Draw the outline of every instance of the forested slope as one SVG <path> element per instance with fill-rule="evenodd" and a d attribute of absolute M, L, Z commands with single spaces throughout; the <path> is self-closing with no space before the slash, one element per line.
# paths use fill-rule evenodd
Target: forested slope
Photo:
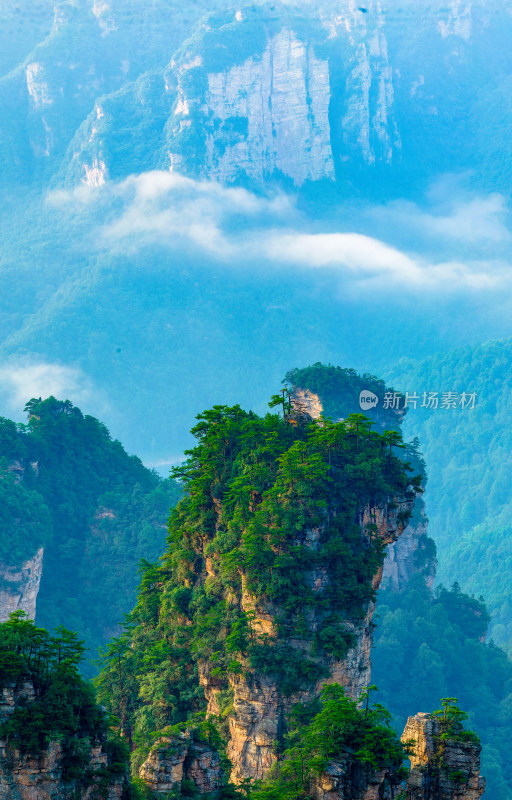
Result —
<path fill-rule="evenodd" d="M 44 545 L 43 571 L 37 605 L 37 621 L 51 629 L 61 624 L 79 631 L 90 651 L 89 658 L 95 659 L 99 645 L 106 642 L 118 629 L 118 625 L 135 603 L 139 560 L 155 560 L 163 549 L 169 509 L 182 494 L 176 482 L 161 479 L 157 474 L 147 469 L 137 457 L 128 456 L 120 443 L 112 440 L 105 426 L 93 417 L 84 415 L 68 401 L 62 402 L 52 397 L 43 401 L 34 399 L 27 404 L 29 419 L 27 425 L 16 425 L 10 420 L 0 420 L 0 463 L 3 478 L 0 482 L 2 498 L 2 534 L 0 560 L 4 565 L 18 565 Z"/>
<path fill-rule="evenodd" d="M 496 642 L 510 651 L 512 639 L 512 499 L 510 491 L 510 476 L 512 468 L 512 341 L 503 340 L 457 350 L 421 361 L 402 361 L 393 369 L 391 379 L 403 391 L 429 392 L 477 392 L 475 409 L 410 409 L 404 421 L 404 435 L 419 437 L 428 467 L 429 485 L 426 507 L 430 523 L 429 530 L 437 545 L 439 557 L 439 580 L 449 585 L 456 579 L 464 591 L 484 596 L 492 617 L 490 634 Z"/>

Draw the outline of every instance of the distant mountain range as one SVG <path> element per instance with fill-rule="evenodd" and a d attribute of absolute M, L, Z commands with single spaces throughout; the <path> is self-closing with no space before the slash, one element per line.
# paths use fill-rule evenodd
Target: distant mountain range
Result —
<path fill-rule="evenodd" d="M 256 3 L 195 2 L 186 4 L 126 0 L 61 2 L 52 16 L 50 3 L 39 0 L 27 16 L 15 2 L 4 2 L 1 12 L 5 43 L 0 82 L 2 120 L 0 145 L 4 186 L 22 182 L 27 185 L 99 183 L 149 169 L 169 167 L 186 174 L 225 181 L 261 181 L 276 177 L 295 185 L 326 180 L 365 197 L 399 197 L 423 190 L 434 174 L 467 170 L 475 171 L 479 186 L 507 191 L 510 183 L 510 55 L 508 44 L 512 30 L 511 3 L 461 0 L 415 4 L 392 1 L 384 7 L 374 0 L 361 7 L 351 0 L 342 2 Z"/>

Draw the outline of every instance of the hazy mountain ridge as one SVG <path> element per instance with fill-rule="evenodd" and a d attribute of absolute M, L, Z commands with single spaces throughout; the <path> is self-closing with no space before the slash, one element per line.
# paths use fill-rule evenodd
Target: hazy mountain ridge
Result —
<path fill-rule="evenodd" d="M 160 2 L 144 8 L 129 0 L 102 4 L 61 3 L 48 36 L 0 84 L 4 117 L 3 158 L 10 167 L 10 180 L 45 181 L 54 173 L 73 183 L 100 181 L 157 166 L 223 180 L 261 180 L 275 174 L 300 185 L 308 180 L 333 179 L 358 191 L 376 193 L 380 181 L 394 182 L 393 193 L 421 186 L 428 174 L 480 167 L 483 184 L 507 186 L 506 176 L 494 167 L 492 154 L 503 156 L 509 146 L 494 118 L 508 113 L 502 101 L 506 96 L 511 64 L 496 43 L 505 41 L 512 27 L 510 3 L 492 4 L 462 2 L 422 4 L 421 9 L 392 3 L 384 9 L 373 1 L 363 8 L 348 0 L 341 4 L 240 4 L 216 13 L 211 4 L 196 3 L 176 13 Z M 19 136 L 20 107 L 25 135 Z"/>

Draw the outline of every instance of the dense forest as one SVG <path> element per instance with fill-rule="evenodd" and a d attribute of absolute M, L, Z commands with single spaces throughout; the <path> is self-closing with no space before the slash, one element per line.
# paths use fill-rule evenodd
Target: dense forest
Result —
<path fill-rule="evenodd" d="M 50 634 L 17 616 L 5 630 L 8 650 L 12 626 L 30 638 L 34 629 L 49 654 L 64 636 L 75 673 L 85 646 L 60 625 L 63 620 L 96 646 L 115 634 L 135 595 L 138 560 L 145 559 L 137 604 L 125 621 L 122 635 L 109 643 L 96 687 L 98 699 L 116 716 L 115 728 L 131 746 L 134 776 L 159 734 L 188 729 L 200 741 L 215 741 L 226 759 L 227 720 L 232 710 L 231 679 L 249 669 L 275 676 L 287 697 L 322 677 L 330 658 L 343 658 L 352 643 L 353 631 L 342 620 L 358 617 L 372 596 L 371 577 L 385 554 L 371 530 L 364 548 L 352 522 L 357 504 L 405 491 L 412 480 L 417 490 L 426 485 L 425 467 L 416 442 L 406 447 L 400 439 L 401 415 L 390 409 L 371 420 L 355 413 L 363 387 L 382 395 L 387 386 L 372 376 L 318 364 L 286 374 L 286 385 L 311 389 L 320 395 L 326 415 L 345 422 L 314 424 L 292 408 L 286 392 L 273 398 L 275 412 L 263 416 L 220 405 L 200 415 L 193 432 L 198 442 L 172 480 L 162 481 L 111 439 L 105 427 L 67 402 L 31 400 L 27 425 L 0 421 L 5 524 L 13 524 L 12 535 L 4 540 L 3 563 L 29 556 L 44 544 L 51 568 L 42 589 L 38 622 L 57 632 Z M 349 736 L 362 763 L 400 765 L 403 753 L 390 724 L 399 732 L 410 712 L 435 708 L 441 696 L 458 696 L 470 713 L 470 723 L 481 735 L 488 797 L 508 800 L 507 776 L 512 769 L 506 745 L 511 731 L 512 664 L 501 649 L 484 641 L 490 618 L 483 602 L 463 594 L 460 588 L 428 590 L 420 572 L 404 591 L 379 593 L 373 677 L 388 712 L 378 702 L 364 719 L 352 701 L 334 688 L 308 706 L 291 708 L 281 742 L 279 764 L 254 796 L 263 800 L 300 797 L 305 783 L 330 755 L 325 716 L 338 719 L 340 741 Z M 240 603 L 240 575 L 246 588 L 267 609 L 278 610 L 279 640 L 271 649 L 254 624 L 257 609 L 248 613 Z M 334 496 L 342 506 L 317 555 L 303 546 L 299 531 L 322 521 Z M 206 721 L 204 692 L 198 680 L 200 664 L 206 662 L 221 688 L 219 716 Z M 304 576 L 321 563 L 328 566 L 332 586 L 321 600 L 312 595 Z M 24 747 L 35 747 L 39 733 L 26 716 L 13 718 L 10 733 Z M 313 610 L 323 620 L 304 652 L 289 648 L 289 636 L 308 637 L 305 622 Z M 186 495 L 171 514 L 165 557 L 156 562 L 163 549 L 165 520 L 185 488 Z M 221 796 L 228 798 L 244 792 L 226 783 Z M 39 721 L 49 726 L 62 724 L 48 719 L 44 700 Z M 417 495 L 412 521 L 424 510 L 421 495 Z M 43 693 L 50 703 L 53 684 L 49 677 Z M 368 745 L 377 739 L 385 744 L 380 752 Z M 3 681 L 16 677 L 4 666 Z M 86 675 L 98 669 L 85 664 Z"/>
<path fill-rule="evenodd" d="M 511 379 L 512 341 L 507 340 L 459 349 L 447 354 L 439 354 L 423 361 L 403 360 L 395 366 L 390 377 L 403 391 L 477 392 L 475 409 L 411 409 L 403 423 L 407 437 L 418 436 L 428 466 L 430 489 L 427 499 L 427 511 L 430 522 L 430 534 L 435 540 L 439 555 L 439 579 L 449 586 L 456 579 L 464 591 L 484 596 L 492 618 L 490 632 L 494 640 L 512 653 L 512 548 L 512 505 L 509 480 L 512 467 L 510 421 L 512 410 L 512 390 Z"/>
<path fill-rule="evenodd" d="M 89 650 L 85 667 L 90 675 L 95 668 L 89 663 L 97 657 L 97 650 L 118 630 L 118 624 L 135 603 L 139 562 L 143 559 L 154 561 L 163 549 L 169 508 L 181 497 L 181 489 L 174 481 L 162 479 L 134 456 L 128 456 L 120 443 L 112 440 L 106 427 L 93 417 L 85 415 L 68 401 L 60 401 L 52 397 L 44 401 L 33 399 L 27 404 L 28 422 L 24 425 L 0 418 L 0 467 L 3 478 L 0 482 L 0 511 L 3 535 L 0 547 L 0 562 L 5 565 L 17 565 L 34 554 L 41 545 L 45 547 L 43 572 L 37 604 L 37 622 L 50 630 L 61 624 L 80 632 Z"/>

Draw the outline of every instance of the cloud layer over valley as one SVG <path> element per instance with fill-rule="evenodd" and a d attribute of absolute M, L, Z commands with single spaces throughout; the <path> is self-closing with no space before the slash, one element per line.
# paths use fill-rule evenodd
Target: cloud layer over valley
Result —
<path fill-rule="evenodd" d="M 47 201 L 57 214 L 83 216 L 92 227 L 88 245 L 99 251 L 113 249 L 130 255 L 154 244 L 173 250 L 191 248 L 217 263 L 236 268 L 285 269 L 324 269 L 336 274 L 347 284 L 357 287 L 370 281 L 376 288 L 401 287 L 405 292 L 426 291 L 449 293 L 455 290 L 493 290 L 512 284 L 512 270 L 509 254 L 511 236 L 510 215 L 505 198 L 498 194 L 481 196 L 464 189 L 462 180 L 447 176 L 432 187 L 422 207 L 409 201 L 395 201 L 387 205 L 358 208 L 341 203 L 327 219 L 317 215 L 313 220 L 292 196 L 279 192 L 263 195 L 242 188 L 226 187 L 214 182 L 195 180 L 165 171 L 152 171 L 98 187 L 82 186 L 73 190 L 52 192 Z"/>

